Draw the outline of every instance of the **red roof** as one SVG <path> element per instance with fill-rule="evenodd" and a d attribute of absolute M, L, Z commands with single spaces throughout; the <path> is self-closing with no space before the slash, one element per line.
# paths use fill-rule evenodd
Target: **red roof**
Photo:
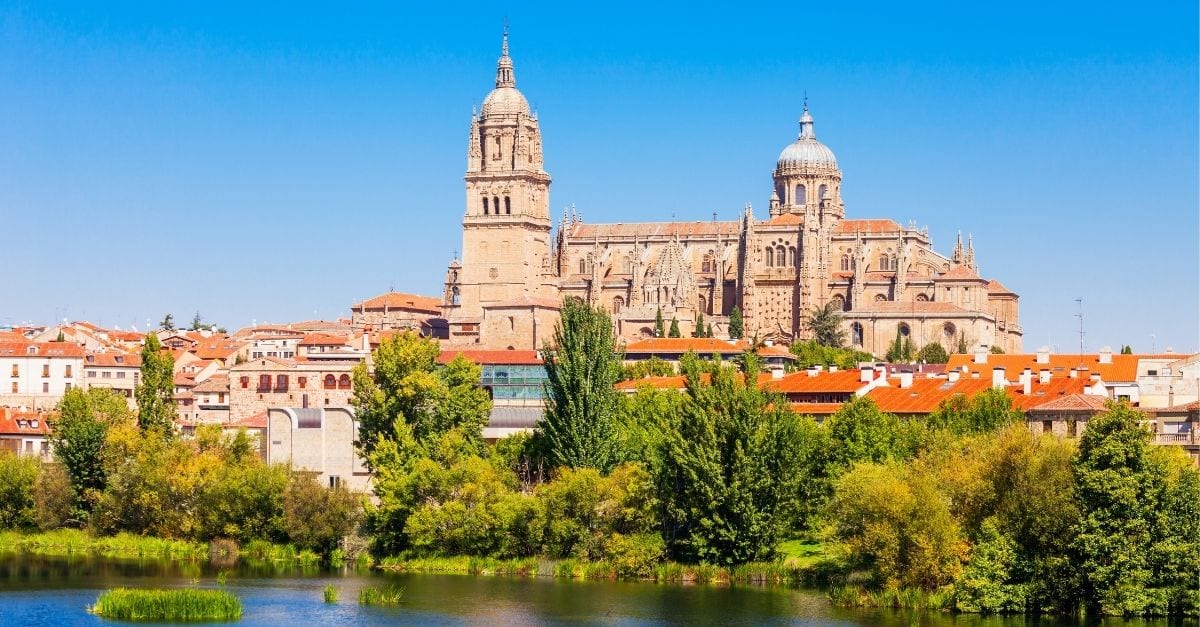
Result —
<path fill-rule="evenodd" d="M 446 350 L 441 352 L 438 357 L 438 363 L 447 364 L 459 355 L 478 365 L 543 365 L 539 352 L 534 350 Z"/>
<path fill-rule="evenodd" d="M 885 412 L 899 414 L 928 414 L 934 411 L 941 402 L 955 395 L 960 394 L 971 397 L 990 388 L 991 380 L 964 378 L 953 383 L 943 378 L 918 378 L 914 377 L 911 387 L 900 388 L 898 379 L 889 379 L 889 386 L 872 389 L 867 395 Z"/>
<path fill-rule="evenodd" d="M 635 353 L 662 353 L 666 354 L 681 353 L 692 351 L 700 355 L 723 354 L 732 354 L 741 353 L 744 349 L 740 348 L 731 342 L 715 338 L 646 338 L 627 345 L 625 349 L 626 354 Z"/>
<path fill-rule="evenodd" d="M 86 354 L 83 346 L 68 342 L 41 342 L 19 341 L 0 342 L 0 356 L 9 357 L 27 357 L 43 358 L 47 357 L 54 358 L 62 357 L 67 358 L 82 358 Z M 30 353 L 31 349 L 35 352 Z"/>
<path fill-rule="evenodd" d="M 441 314 L 441 299 L 437 298 L 391 291 L 353 305 L 351 310 L 382 309 L 411 310 L 424 313 Z"/>
<path fill-rule="evenodd" d="M 799 225 L 804 223 L 804 216 L 800 214 L 786 213 L 768 219 L 766 224 L 771 226 L 780 225 L 784 226 L 795 225 Z"/>
<path fill-rule="evenodd" d="M 856 370 L 840 370 L 836 372 L 821 371 L 814 376 L 805 371 L 801 371 L 789 374 L 779 379 L 772 380 L 765 385 L 766 389 L 786 394 L 852 393 L 864 387 L 867 383 L 860 381 L 860 373 Z"/>
<path fill-rule="evenodd" d="M 1063 411 L 1097 413 L 1106 411 L 1107 397 L 1078 393 L 1050 399 L 1029 409 L 1036 412 L 1059 412 Z"/>
<path fill-rule="evenodd" d="M 49 427 L 47 423 L 47 414 L 39 412 L 25 411 L 19 411 L 15 409 L 6 407 L 0 407 L 0 435 L 45 435 L 49 433 Z"/>
<path fill-rule="evenodd" d="M 901 229 L 900 225 L 894 221 L 889 219 L 851 219 L 838 221 L 834 231 L 837 234 L 852 234 L 859 233 L 870 234 L 893 233 L 899 232 Z"/>
<path fill-rule="evenodd" d="M 1016 294 L 1010 290 L 998 281 L 993 279 L 988 282 L 987 290 L 989 294 Z"/>
<path fill-rule="evenodd" d="M 298 345 L 312 345 L 343 346 L 348 345 L 349 339 L 344 336 L 339 336 L 316 333 L 311 333 L 304 336 Z"/>
<path fill-rule="evenodd" d="M 934 277 L 934 281 L 943 280 L 967 280 L 984 281 L 975 270 L 971 269 L 964 265 L 956 265 L 946 272 Z"/>
<path fill-rule="evenodd" d="M 141 368 L 141 358 L 140 354 L 134 353 L 97 352 L 86 355 L 85 360 L 85 366 Z"/>
<path fill-rule="evenodd" d="M 240 427 L 248 429 L 267 429 L 268 413 L 264 411 L 247 417 L 239 421 L 233 422 L 228 426 L 236 427 Z"/>
<path fill-rule="evenodd" d="M 1098 354 L 1048 354 L 1048 363 L 1042 364 L 1037 363 L 1037 353 L 1025 354 L 985 354 L 986 362 L 981 364 L 974 363 L 974 354 L 957 354 L 951 355 L 947 365 L 948 371 L 966 366 L 969 372 L 977 372 L 990 380 L 992 369 L 998 367 L 1004 368 L 1009 379 L 1013 381 L 1024 368 L 1030 368 L 1035 376 L 1042 369 L 1051 370 L 1054 377 L 1066 377 L 1072 368 L 1083 367 L 1087 369 L 1081 376 L 1086 378 L 1093 374 L 1100 374 L 1104 383 L 1131 382 L 1136 381 L 1138 361 L 1142 359 L 1179 359 L 1186 356 L 1178 354 L 1159 354 L 1127 355 L 1117 353 L 1111 354 L 1111 363 L 1100 364 Z"/>

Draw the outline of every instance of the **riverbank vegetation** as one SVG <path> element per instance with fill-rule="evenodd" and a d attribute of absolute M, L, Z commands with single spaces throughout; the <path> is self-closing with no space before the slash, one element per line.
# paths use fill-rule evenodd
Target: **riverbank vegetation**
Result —
<path fill-rule="evenodd" d="M 92 613 L 109 619 L 139 621 L 208 621 L 235 620 L 241 618 L 244 609 L 240 599 L 227 591 L 189 588 L 167 589 L 134 589 L 118 588 L 101 593 L 94 605 L 89 608 Z"/>

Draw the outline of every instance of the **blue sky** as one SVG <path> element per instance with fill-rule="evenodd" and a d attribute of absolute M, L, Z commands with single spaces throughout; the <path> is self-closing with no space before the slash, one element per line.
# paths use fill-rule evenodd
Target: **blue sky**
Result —
<path fill-rule="evenodd" d="M 747 201 L 764 217 L 775 158 L 795 136 L 803 95 L 808 94 L 818 137 L 834 150 L 844 173 L 843 193 L 849 217 L 885 217 L 929 227 L 937 249 L 948 254 L 957 230 L 974 233 L 981 270 L 1020 293 L 1026 350 L 1050 343 L 1063 351 L 1078 350 L 1076 298 L 1083 298 L 1086 349 L 1123 345 L 1195 351 L 1200 343 L 1197 8 L 1195 2 L 874 4 L 740 3 L 732 8 L 696 4 L 516 4 L 509 6 L 400 7 L 398 3 L 331 8 L 293 3 L 244 7 L 242 3 L 64 4 L 0 3 L 0 270 L 0 325 L 78 317 L 124 328 L 172 312 L 183 321 L 196 311 L 225 326 L 346 315 L 351 302 L 389 289 L 438 294 L 446 265 L 459 242 L 469 112 L 491 89 L 503 20 L 508 17 L 518 85 L 540 114 L 555 215 L 573 203 L 588 221 L 733 218 Z"/>

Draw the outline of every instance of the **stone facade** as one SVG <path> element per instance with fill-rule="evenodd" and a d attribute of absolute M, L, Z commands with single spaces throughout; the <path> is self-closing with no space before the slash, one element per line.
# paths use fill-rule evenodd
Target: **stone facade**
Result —
<path fill-rule="evenodd" d="M 266 440 L 266 462 L 288 464 L 297 471 L 315 473 L 321 484 L 330 487 L 341 485 L 353 491 L 366 492 L 369 488 L 370 474 L 363 460 L 358 454 L 354 444 L 358 431 L 358 425 L 350 408 L 316 408 L 276 407 L 267 411 Z"/>
<path fill-rule="evenodd" d="M 311 363 L 264 357 L 234 366 L 229 370 L 229 422 L 237 422 L 272 408 L 287 407 L 309 408 L 348 407 L 352 396 L 351 374 L 356 362 Z"/>
<path fill-rule="evenodd" d="M 462 260 L 455 259 L 448 268 L 442 304 L 450 328 L 449 343 L 537 349 L 553 327 L 552 307 L 565 296 L 580 297 L 611 312 L 618 334 L 627 340 L 649 336 L 660 311 L 666 320 L 676 319 L 686 336 L 701 313 L 719 337 L 727 335 L 729 317 L 735 307 L 742 312 L 745 335 L 787 343 L 808 336 L 803 323 L 808 312 L 832 302 L 842 313 L 849 343 L 881 356 L 899 333 L 919 346 L 937 341 L 953 351 L 959 342 L 1018 353 L 1021 343 L 1017 294 L 979 275 L 973 241 L 960 238 L 950 256 L 935 252 L 928 231 L 885 219 L 846 219 L 841 193 L 842 173 L 832 150 L 816 139 L 813 119 L 805 102 L 798 139 L 785 147 L 775 165 L 767 219 L 759 219 L 748 204 L 735 221 L 586 224 L 577 213 L 566 213 L 552 232 L 549 210 L 550 177 L 543 168 L 539 122 L 516 87 L 506 35 L 494 89 L 485 99 L 482 111 L 472 116 L 469 134 Z M 541 310 L 529 303 L 548 303 Z"/>

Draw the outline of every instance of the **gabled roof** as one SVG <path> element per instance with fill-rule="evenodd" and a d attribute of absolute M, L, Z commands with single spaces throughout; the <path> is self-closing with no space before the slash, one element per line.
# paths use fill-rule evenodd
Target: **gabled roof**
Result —
<path fill-rule="evenodd" d="M 96 352 L 85 355 L 85 367 L 136 368 L 140 368 L 141 364 L 141 355 L 136 353 Z"/>
<path fill-rule="evenodd" d="M 777 216 L 773 217 L 766 221 L 766 224 L 770 226 L 780 226 L 799 225 L 804 223 L 804 216 L 800 214 L 788 213 L 784 213 Z"/>
<path fill-rule="evenodd" d="M 5 407 L 0 407 L 0 435 L 45 435 L 49 433 L 49 426 L 47 422 L 47 414 L 41 412 L 25 411 L 19 411 L 13 408 Z"/>
<path fill-rule="evenodd" d="M 964 265 L 955 265 L 948 271 L 934 277 L 933 278 L 934 281 L 946 281 L 951 280 L 960 281 L 967 280 L 985 282 L 985 280 L 980 277 L 976 271 Z"/>
<path fill-rule="evenodd" d="M 344 346 L 348 345 L 350 341 L 348 337 L 316 333 L 311 333 L 304 336 L 299 343 L 300 347 L 308 345 L 315 346 L 321 345 L 332 346 Z"/>
<path fill-rule="evenodd" d="M 228 392 L 230 388 L 230 381 L 228 375 L 213 375 L 213 376 L 198 384 L 193 389 L 193 393 L 199 393 Z"/>
<path fill-rule="evenodd" d="M 932 412 L 945 400 L 960 394 L 969 398 L 990 388 L 992 383 L 988 380 L 967 378 L 952 382 L 943 378 L 914 378 L 911 386 L 906 388 L 900 387 L 898 378 L 890 379 L 888 387 L 877 387 L 868 392 L 867 397 L 875 401 L 881 411 L 898 414 L 927 414 Z"/>
<path fill-rule="evenodd" d="M 989 294 L 1016 294 L 1010 290 L 998 281 L 994 279 L 988 281 L 987 289 Z"/>
<path fill-rule="evenodd" d="M 1029 411 L 1041 413 L 1048 412 L 1060 412 L 1064 411 L 1075 412 L 1098 413 L 1106 411 L 1106 397 L 1077 393 L 1051 399 L 1030 408 Z"/>
<path fill-rule="evenodd" d="M 8 342 L 0 342 L 0 357 L 71 358 L 83 358 L 85 354 L 85 347 L 69 342 L 46 342 L 10 341 Z"/>
<path fill-rule="evenodd" d="M 441 314 L 441 299 L 419 295 L 390 291 L 388 292 L 352 305 L 351 309 L 361 311 L 368 309 L 410 310 L 424 313 Z"/>

